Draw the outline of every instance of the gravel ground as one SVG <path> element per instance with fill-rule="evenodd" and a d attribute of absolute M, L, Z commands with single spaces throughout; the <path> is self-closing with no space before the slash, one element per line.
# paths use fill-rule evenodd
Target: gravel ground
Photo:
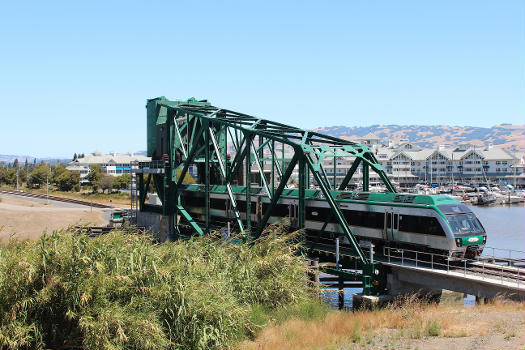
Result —
<path fill-rule="evenodd" d="M 36 239 L 45 231 L 49 232 L 76 224 L 106 225 L 109 215 L 105 212 L 109 209 L 92 208 L 75 204 L 52 201 L 47 202 L 45 199 L 28 198 L 2 194 L 0 197 L 0 241 L 6 242 L 9 238 L 13 236 L 20 239 Z"/>

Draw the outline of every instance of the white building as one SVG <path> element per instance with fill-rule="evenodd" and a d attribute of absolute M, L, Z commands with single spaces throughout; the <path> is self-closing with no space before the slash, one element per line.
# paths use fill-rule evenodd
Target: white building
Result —
<path fill-rule="evenodd" d="M 73 171 L 80 171 L 80 181 L 84 183 L 88 182 L 86 178 L 92 165 L 97 164 L 103 167 L 107 175 L 116 176 L 129 173 L 131 172 L 131 163 L 136 161 L 141 162 L 146 162 L 151 160 L 150 158 L 142 155 L 134 155 L 133 153 L 121 154 L 117 153 L 103 154 L 99 152 L 93 152 L 92 154 L 77 159 L 68 163 L 66 169 Z"/>
<path fill-rule="evenodd" d="M 464 144 L 453 147 L 439 146 L 433 149 L 420 147 L 405 140 L 397 144 L 390 143 L 382 144 L 374 134 L 368 134 L 359 142 L 369 146 L 373 152 L 390 179 L 401 186 L 412 186 L 418 183 L 438 184 L 463 183 L 480 184 L 504 182 L 514 185 L 525 186 L 525 175 L 524 171 L 525 163 L 524 154 L 510 152 L 490 145 L 483 147 Z M 338 186 L 352 165 L 353 158 L 339 157 L 335 159 L 335 181 Z M 331 184 L 334 183 L 334 157 L 324 158 L 322 164 Z M 353 176 L 351 184 L 360 184 L 362 177 L 361 166 Z M 381 183 L 380 179 L 374 172 L 370 170 L 370 182 L 372 186 L 376 183 Z M 257 179 L 258 168 L 254 165 L 252 169 L 252 179 Z M 293 155 L 291 149 L 285 151 L 285 159 L 291 159 Z M 298 179 L 298 171 L 297 166 L 292 175 L 293 178 Z M 283 156 L 280 150 L 276 154 L 277 159 Z M 265 150 L 265 157 L 271 158 L 269 151 Z M 313 178 L 310 176 L 310 183 L 314 183 Z M 265 169 L 269 169 L 266 164 Z"/>

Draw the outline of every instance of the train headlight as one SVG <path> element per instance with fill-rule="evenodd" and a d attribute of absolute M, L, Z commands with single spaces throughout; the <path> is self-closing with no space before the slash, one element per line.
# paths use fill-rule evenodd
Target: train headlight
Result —
<path fill-rule="evenodd" d="M 461 238 L 457 238 L 455 239 L 457 247 L 462 247 L 462 240 Z"/>
<path fill-rule="evenodd" d="M 484 236 L 483 239 L 483 244 L 486 244 L 487 238 L 487 236 Z"/>

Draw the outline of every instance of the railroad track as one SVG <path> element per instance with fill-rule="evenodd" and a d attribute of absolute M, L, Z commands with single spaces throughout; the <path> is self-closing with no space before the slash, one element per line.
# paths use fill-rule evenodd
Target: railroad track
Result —
<path fill-rule="evenodd" d="M 97 237 L 108 233 L 114 230 L 119 230 L 127 232 L 140 233 L 144 234 L 147 230 L 147 228 L 142 226 L 134 226 L 131 232 L 129 228 L 118 225 L 116 226 L 75 226 L 75 233 L 80 234 L 86 234 L 90 237 Z"/>
<path fill-rule="evenodd" d="M 479 264 L 478 262 L 474 262 L 467 265 L 466 273 L 475 273 L 480 275 L 484 275 L 498 278 L 502 278 L 508 280 L 512 280 L 517 281 L 518 279 L 521 281 L 525 281 L 525 269 L 514 268 L 510 268 L 506 266 L 502 265 L 494 264 Z"/>
<path fill-rule="evenodd" d="M 111 206 L 98 203 L 79 200 L 73 199 L 54 196 L 48 195 L 50 196 L 40 194 L 24 192 L 20 191 L 12 191 L 0 190 L 0 194 L 6 194 L 15 195 L 19 196 L 32 198 L 47 199 L 55 201 L 75 204 L 89 206 L 97 208 L 114 208 Z"/>

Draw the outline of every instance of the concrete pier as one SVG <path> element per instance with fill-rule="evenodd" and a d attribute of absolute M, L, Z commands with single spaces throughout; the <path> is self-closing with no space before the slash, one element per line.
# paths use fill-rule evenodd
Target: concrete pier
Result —
<path fill-rule="evenodd" d="M 161 214 L 150 212 L 143 212 L 137 211 L 137 225 L 144 227 L 148 230 L 152 232 L 156 240 L 160 242 L 164 242 L 170 240 L 174 237 L 174 233 L 173 216 L 166 216 Z"/>

